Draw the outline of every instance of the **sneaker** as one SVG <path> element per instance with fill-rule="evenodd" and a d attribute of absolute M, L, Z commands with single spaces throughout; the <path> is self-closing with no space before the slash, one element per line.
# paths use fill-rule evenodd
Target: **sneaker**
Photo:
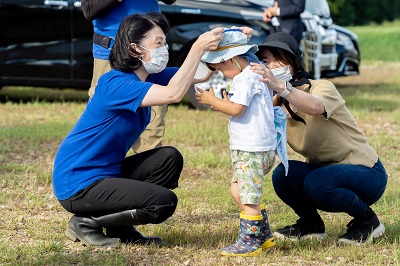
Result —
<path fill-rule="evenodd" d="M 339 245 L 352 244 L 359 246 L 365 243 L 374 241 L 372 240 L 383 235 L 385 231 L 385 227 L 381 224 L 378 218 L 372 210 L 362 218 L 355 218 L 348 223 L 347 226 L 348 228 L 346 233 L 340 237 L 338 243 Z"/>
<path fill-rule="evenodd" d="M 273 234 L 274 237 L 281 239 L 289 239 L 294 240 L 301 239 L 299 240 L 310 239 L 315 239 L 320 240 L 326 237 L 327 237 L 327 235 L 325 231 L 325 227 L 324 225 L 317 227 L 311 227 L 304 224 L 302 224 L 300 220 L 297 220 L 296 224 L 291 225 L 285 227 L 281 229 L 277 229 Z"/>

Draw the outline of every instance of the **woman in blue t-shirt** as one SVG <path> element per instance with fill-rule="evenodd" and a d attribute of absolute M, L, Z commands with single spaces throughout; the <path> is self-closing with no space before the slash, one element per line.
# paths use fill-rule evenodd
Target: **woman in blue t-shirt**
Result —
<path fill-rule="evenodd" d="M 134 14 L 126 17 L 119 27 L 114 45 L 109 58 L 113 70 L 100 77 L 95 94 L 89 101 L 86 108 L 74 127 L 61 144 L 54 161 L 53 184 L 54 192 L 61 205 L 74 215 L 70 220 L 65 234 L 73 241 L 81 241 L 87 245 L 106 247 L 117 246 L 121 241 L 142 244 L 154 243 L 161 246 L 163 240 L 158 237 L 145 237 L 133 225 L 162 223 L 173 214 L 177 205 L 177 196 L 170 190 L 178 187 L 178 180 L 183 167 L 183 158 L 179 151 L 173 147 L 162 147 L 126 157 L 127 152 L 151 120 L 151 106 L 180 102 L 191 85 L 202 81 L 193 78 L 203 51 L 216 49 L 223 36 L 223 28 L 218 28 L 200 35 L 193 45 L 185 61 L 180 68 L 165 68 L 168 61 L 168 48 L 165 35 L 169 26 L 165 16 L 158 12 L 143 14 Z"/>

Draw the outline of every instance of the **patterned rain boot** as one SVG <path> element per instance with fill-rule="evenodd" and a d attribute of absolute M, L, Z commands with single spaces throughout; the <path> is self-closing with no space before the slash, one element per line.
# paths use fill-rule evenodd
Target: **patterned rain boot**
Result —
<path fill-rule="evenodd" d="M 275 240 L 271 232 L 268 219 L 266 210 L 263 204 L 260 205 L 261 214 L 263 218 L 264 222 L 264 224 L 261 230 L 262 236 L 262 249 L 267 249 L 275 245 Z"/>
<path fill-rule="evenodd" d="M 222 249 L 220 254 L 224 256 L 251 256 L 260 255 L 262 251 L 262 243 L 263 235 L 261 231 L 264 225 L 264 220 L 262 215 L 255 216 L 242 214 L 241 212 L 240 217 L 240 230 L 239 234 L 238 239 L 233 245 L 226 247 Z"/>

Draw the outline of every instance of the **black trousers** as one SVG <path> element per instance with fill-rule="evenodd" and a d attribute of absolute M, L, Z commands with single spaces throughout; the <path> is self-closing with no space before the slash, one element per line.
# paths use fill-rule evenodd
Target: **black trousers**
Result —
<path fill-rule="evenodd" d="M 138 217 L 143 224 L 151 223 L 155 224 L 163 222 L 173 214 L 176 208 L 178 200 L 176 194 L 170 190 L 178 187 L 178 182 L 183 166 L 183 158 L 179 151 L 173 147 L 161 147 L 130 156 L 125 158 L 122 163 L 120 176 L 117 178 L 105 178 L 98 181 L 87 188 L 77 193 L 68 199 L 59 201 L 62 206 L 68 211 L 75 214 L 83 216 L 99 216 L 129 210 L 136 209 Z"/>

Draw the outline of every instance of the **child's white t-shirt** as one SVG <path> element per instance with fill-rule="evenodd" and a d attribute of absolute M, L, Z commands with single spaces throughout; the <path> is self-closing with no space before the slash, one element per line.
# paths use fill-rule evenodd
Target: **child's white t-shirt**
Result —
<path fill-rule="evenodd" d="M 230 149 L 235 150 L 240 150 L 252 152 L 261 151 L 276 150 L 276 132 L 274 124 L 274 114 L 272 101 L 273 91 L 266 86 L 268 85 L 258 80 L 261 76 L 250 70 L 250 66 L 247 66 L 241 73 L 234 77 L 228 95 L 231 102 L 247 106 L 246 110 L 241 116 L 235 117 L 230 117 L 228 129 L 230 140 Z"/>

